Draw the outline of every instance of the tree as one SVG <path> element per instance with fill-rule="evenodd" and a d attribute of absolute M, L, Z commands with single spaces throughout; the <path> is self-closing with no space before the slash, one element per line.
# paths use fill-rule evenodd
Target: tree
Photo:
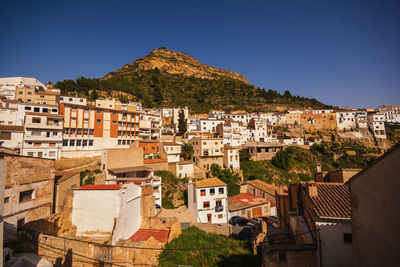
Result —
<path fill-rule="evenodd" d="M 286 90 L 284 93 L 284 97 L 287 98 L 291 98 L 292 96 L 289 90 Z"/>
<path fill-rule="evenodd" d="M 183 142 L 181 146 L 181 153 L 182 157 L 186 160 L 190 160 L 192 158 L 194 151 L 192 145 L 189 143 Z"/>
<path fill-rule="evenodd" d="M 93 89 L 90 94 L 90 100 L 94 101 L 95 100 L 99 97 L 98 96 L 96 89 Z"/>
<path fill-rule="evenodd" d="M 178 135 L 182 136 L 186 133 L 187 129 L 187 121 L 185 117 L 185 115 L 183 109 L 180 109 L 179 113 L 178 122 Z"/>

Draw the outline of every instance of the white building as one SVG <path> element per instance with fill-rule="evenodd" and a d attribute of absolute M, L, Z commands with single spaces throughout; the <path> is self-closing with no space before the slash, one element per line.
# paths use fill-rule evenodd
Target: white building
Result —
<path fill-rule="evenodd" d="M 199 122 L 197 130 L 198 131 L 212 133 L 216 133 L 217 126 L 224 123 L 224 120 L 212 119 L 200 119 Z"/>
<path fill-rule="evenodd" d="M 206 179 L 195 182 L 188 185 L 188 208 L 198 223 L 228 223 L 228 198 L 227 185 L 223 182 L 217 178 L 209 178 L 211 179 Z"/>
<path fill-rule="evenodd" d="M 141 136 L 143 140 L 150 140 L 161 139 L 162 122 L 161 115 L 147 113 L 149 114 L 141 114 L 140 117 L 140 136 Z"/>
<path fill-rule="evenodd" d="M 217 110 L 212 110 L 208 113 L 209 117 L 209 118 L 222 119 L 223 119 L 225 115 L 225 111 Z"/>
<path fill-rule="evenodd" d="M 71 219 L 72 219 L 72 224 L 76 226 L 76 236 L 99 237 L 108 237 L 112 234 L 112 244 L 115 244 L 118 240 L 122 239 L 126 240 L 136 232 L 140 228 L 141 218 L 141 187 L 132 183 L 123 186 L 117 185 L 87 185 L 77 188 L 73 193 L 73 203 Z"/>
<path fill-rule="evenodd" d="M 24 140 L 22 150 L 22 155 L 42 158 L 55 159 L 60 159 L 63 139 L 62 135 L 63 127 L 63 115 L 49 114 L 30 112 L 26 112 L 25 117 L 25 129 Z"/>
<path fill-rule="evenodd" d="M 180 178 L 189 178 L 194 176 L 194 165 L 192 161 L 188 160 L 189 161 L 181 161 L 177 162 L 176 167 L 176 176 Z"/>
<path fill-rule="evenodd" d="M 364 129 L 368 128 L 367 112 L 363 111 L 355 111 L 355 115 L 356 127 L 360 129 Z"/>
<path fill-rule="evenodd" d="M 329 113 L 333 113 L 333 110 L 331 109 L 323 109 L 321 110 L 312 110 L 311 113 L 314 114 L 322 114 Z"/>
<path fill-rule="evenodd" d="M 18 101 L 5 98 L 0 99 L 0 125 L 16 125 L 16 121 L 18 109 Z"/>
<path fill-rule="evenodd" d="M 368 121 L 368 128 L 369 128 L 376 138 L 385 139 L 386 139 L 385 125 L 384 124 L 385 118 L 383 114 L 379 113 L 368 113 L 367 117 Z"/>
<path fill-rule="evenodd" d="M 247 127 L 250 132 L 250 140 L 260 142 L 267 142 L 272 139 L 272 129 L 268 127 L 269 124 L 266 119 L 260 118 L 253 118 L 249 123 Z"/>
<path fill-rule="evenodd" d="M 15 92 L 17 88 L 22 88 L 26 87 L 39 88 L 47 89 L 46 86 L 35 78 L 27 77 L 9 77 L 5 78 L 0 78 L 0 95 L 4 96 L 9 99 L 14 99 L 15 97 Z"/>
<path fill-rule="evenodd" d="M 180 162 L 181 147 L 181 144 L 173 142 L 162 142 L 160 144 L 162 152 L 162 156 L 166 156 L 168 163 Z"/>
<path fill-rule="evenodd" d="M 55 115 L 59 114 L 59 107 L 55 105 L 40 104 L 26 103 L 19 103 L 18 105 L 18 109 L 16 117 L 16 125 L 21 125 L 22 127 L 25 123 L 25 116 L 26 112 L 42 113 L 45 114 Z"/>
<path fill-rule="evenodd" d="M 86 106 L 87 102 L 87 100 L 88 99 L 79 97 L 65 96 L 60 96 L 60 100 L 59 98 L 60 103 L 66 103 L 70 104 Z"/>
<path fill-rule="evenodd" d="M 279 120 L 278 115 L 274 113 L 260 113 L 259 116 L 260 118 L 265 120 L 268 124 L 273 125 L 274 125 L 278 124 Z"/>
<path fill-rule="evenodd" d="M 0 147 L 5 147 L 11 149 L 20 151 L 22 148 L 23 144 L 24 130 L 24 126 L 6 125 L 0 125 Z"/>
<path fill-rule="evenodd" d="M 162 117 L 172 117 L 173 115 L 173 109 L 171 108 L 162 108 L 161 113 L 162 113 Z"/>
<path fill-rule="evenodd" d="M 237 147 L 226 145 L 224 147 L 224 166 L 225 168 L 229 168 L 232 170 L 240 170 L 240 160 L 239 153 L 240 147 L 236 146 Z"/>
<path fill-rule="evenodd" d="M 287 145 L 303 145 L 305 144 L 304 139 L 305 138 L 297 137 L 286 137 L 280 140 L 279 141 L 279 142 L 284 144 Z"/>
<path fill-rule="evenodd" d="M 341 112 L 336 112 L 337 126 L 338 130 L 341 131 L 350 131 L 355 129 L 356 127 L 356 122 L 355 115 L 356 115 L 355 111 L 345 111 Z"/>

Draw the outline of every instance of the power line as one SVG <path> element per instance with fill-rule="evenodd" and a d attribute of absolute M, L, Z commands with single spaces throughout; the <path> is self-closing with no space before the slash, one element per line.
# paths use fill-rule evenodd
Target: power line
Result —
<path fill-rule="evenodd" d="M 34 229 L 21 228 L 22 230 L 30 232 L 33 232 L 37 234 L 41 234 L 72 241 L 84 243 L 91 244 L 103 247 L 112 247 L 125 248 L 138 249 L 147 250 L 168 251 L 183 251 L 204 250 L 217 250 L 229 248 L 242 248 L 251 247 L 248 244 L 235 246 L 225 246 L 217 247 L 195 248 L 155 248 L 150 247 L 150 248 L 146 247 L 130 246 L 115 245 L 103 244 L 90 241 L 80 240 L 67 237 L 60 236 L 43 233 L 39 231 L 33 230 Z M 17 225 L 12 225 L 15 226 Z"/>

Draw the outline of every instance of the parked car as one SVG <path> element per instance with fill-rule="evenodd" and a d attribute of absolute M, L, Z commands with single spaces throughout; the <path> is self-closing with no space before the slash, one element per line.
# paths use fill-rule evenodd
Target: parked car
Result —
<path fill-rule="evenodd" d="M 277 222 L 278 222 L 276 217 L 274 216 L 270 216 L 268 217 L 264 217 L 252 218 L 252 220 L 256 222 L 261 223 L 261 221 L 264 221 L 268 224 L 277 224 Z"/>
<path fill-rule="evenodd" d="M 238 226 L 246 226 L 249 222 L 249 220 L 243 217 L 237 216 L 233 216 L 235 217 L 232 217 L 229 221 L 230 224 Z"/>

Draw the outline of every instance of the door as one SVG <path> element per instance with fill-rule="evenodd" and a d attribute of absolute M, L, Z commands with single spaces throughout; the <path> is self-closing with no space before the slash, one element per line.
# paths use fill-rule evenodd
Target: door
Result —
<path fill-rule="evenodd" d="M 261 211 L 261 207 L 256 207 L 258 208 L 253 208 L 252 213 L 253 211 L 253 216 L 251 217 L 255 218 L 263 216 L 262 215 Z"/>
<path fill-rule="evenodd" d="M 212 219 L 210 218 L 212 218 L 212 214 L 207 214 L 207 223 L 212 223 Z"/>

